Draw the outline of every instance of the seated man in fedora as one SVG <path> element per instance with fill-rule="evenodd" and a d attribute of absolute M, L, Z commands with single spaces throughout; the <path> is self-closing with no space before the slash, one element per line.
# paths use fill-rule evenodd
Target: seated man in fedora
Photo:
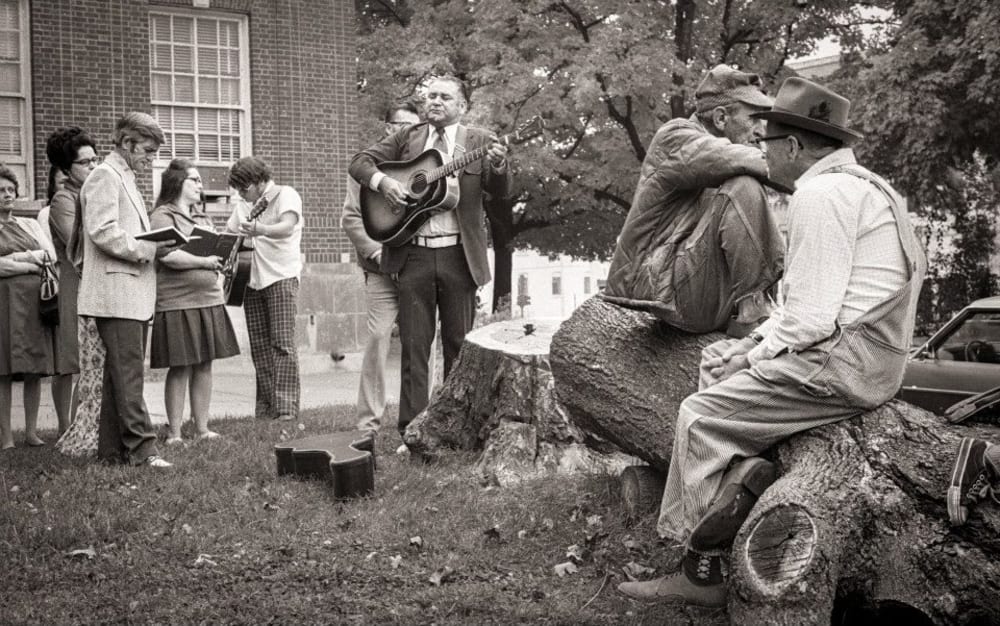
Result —
<path fill-rule="evenodd" d="M 696 112 L 689 118 L 672 119 L 659 129 L 648 147 L 630 209 L 617 243 L 603 297 L 614 304 L 650 311 L 672 326 L 695 334 L 721 330 L 741 338 L 770 312 L 763 294 L 779 280 L 783 266 L 784 243 L 760 180 L 767 178 L 767 167 L 760 148 L 753 143 L 763 130 L 763 123 L 751 115 L 769 109 L 774 101 L 763 93 L 760 77 L 720 64 L 707 73 L 695 92 Z"/>
<path fill-rule="evenodd" d="M 849 144 L 861 136 L 847 127 L 850 101 L 819 85 L 795 76 L 783 82 L 772 110 L 757 115 L 768 122 L 763 143 L 771 177 L 778 183 L 795 189 L 789 205 L 789 237 L 784 302 L 766 322 L 742 340 L 723 340 L 705 349 L 701 366 L 705 386 L 682 403 L 676 425 L 672 456 L 658 523 L 659 534 L 687 544 L 680 573 L 646 582 L 623 583 L 618 589 L 634 598 L 656 601 L 669 600 L 704 606 L 724 606 L 728 595 L 721 562 L 758 497 L 774 479 L 774 466 L 755 455 L 796 433 L 855 416 L 888 401 L 900 386 L 913 328 L 915 308 L 927 264 L 908 218 L 903 198 L 881 178 L 858 165 Z"/>

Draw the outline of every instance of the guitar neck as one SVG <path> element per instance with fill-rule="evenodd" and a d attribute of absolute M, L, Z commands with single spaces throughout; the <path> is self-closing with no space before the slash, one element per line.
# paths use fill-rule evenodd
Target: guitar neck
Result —
<path fill-rule="evenodd" d="M 427 182 L 430 183 L 453 174 L 457 171 L 478 160 L 482 159 L 488 153 L 488 146 L 483 146 L 472 151 L 464 153 L 459 157 L 441 166 L 430 171 L 427 176 Z M 509 135 L 506 135 L 500 139 L 501 143 L 507 143 Z"/>

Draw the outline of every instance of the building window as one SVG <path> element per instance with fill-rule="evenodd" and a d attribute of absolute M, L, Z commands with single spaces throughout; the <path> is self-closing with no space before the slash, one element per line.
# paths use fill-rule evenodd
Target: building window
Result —
<path fill-rule="evenodd" d="M 584 278 L 584 284 L 583 288 L 584 294 L 590 294 L 591 292 L 591 277 L 587 276 L 585 277 Z"/>
<path fill-rule="evenodd" d="M 166 141 L 154 166 L 156 175 L 175 157 L 193 160 L 201 171 L 207 196 L 228 196 L 228 185 L 225 179 L 226 168 L 241 156 L 251 153 L 250 136 L 249 50 L 246 18 L 200 12 L 158 11 L 150 12 L 150 76 L 153 113 L 165 133 Z M 158 186 L 159 176 L 154 175 L 154 186 Z"/>
<path fill-rule="evenodd" d="M 561 276 L 558 272 L 552 275 L 552 295 L 561 295 L 562 292 L 561 287 Z"/>
<path fill-rule="evenodd" d="M 30 32 L 28 20 L 29 15 L 27 0 L 0 0 L 0 161 L 12 169 L 19 178 L 21 196 L 33 197 L 32 137 L 32 127 L 30 95 Z"/>

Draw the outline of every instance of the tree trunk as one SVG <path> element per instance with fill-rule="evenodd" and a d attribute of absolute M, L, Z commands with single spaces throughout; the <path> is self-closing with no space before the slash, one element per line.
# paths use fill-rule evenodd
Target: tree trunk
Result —
<path fill-rule="evenodd" d="M 1000 618 L 1000 506 L 991 502 L 975 507 L 966 526 L 950 528 L 945 500 L 955 453 L 962 436 L 973 436 L 1000 443 L 1000 427 L 980 424 L 951 425 L 942 418 L 902 402 L 896 400 L 853 419 L 804 432 L 780 444 L 773 452 L 782 474 L 758 502 L 733 545 L 729 614 L 733 624 L 801 624 L 860 623 L 873 618 L 901 623 L 996 624 Z M 574 424 L 584 431 L 600 435 L 665 472 L 673 436 L 672 427 L 681 399 L 696 390 L 700 348 L 720 337 L 683 335 L 643 313 L 630 311 L 592 297 L 553 336 L 551 361 L 557 392 Z"/>
<path fill-rule="evenodd" d="M 562 326 L 552 339 L 551 360 L 558 398 L 577 427 L 612 443 L 664 473 L 668 469 L 673 437 L 673 426 L 680 403 L 697 390 L 700 353 L 705 346 L 725 337 L 718 333 L 699 335 L 685 333 L 668 326 L 650 314 L 613 305 L 598 296 L 586 300 Z"/>
<path fill-rule="evenodd" d="M 494 253 L 494 266 L 493 299 L 491 306 L 491 310 L 494 314 L 503 312 L 499 309 L 506 307 L 507 312 L 511 310 L 512 273 L 512 244 L 514 235 L 513 218 L 513 201 L 509 198 L 491 198 L 486 199 L 486 213 L 489 224 Z"/>
<path fill-rule="evenodd" d="M 435 392 L 427 408 L 409 424 L 404 434 L 404 440 L 413 455 L 431 459 L 445 449 L 485 450 L 477 469 L 483 480 L 505 485 L 546 473 L 570 473 L 578 471 L 618 472 L 636 459 L 617 453 L 616 448 L 583 433 L 569 422 L 564 409 L 555 398 L 548 356 L 549 346 L 556 322 L 520 319 L 498 322 L 476 329 L 468 334 L 450 375 Z"/>

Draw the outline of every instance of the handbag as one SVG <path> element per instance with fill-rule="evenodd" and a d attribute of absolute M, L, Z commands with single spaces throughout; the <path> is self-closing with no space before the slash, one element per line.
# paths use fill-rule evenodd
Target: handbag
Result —
<path fill-rule="evenodd" d="M 40 286 L 40 315 L 42 323 L 47 326 L 55 326 L 59 324 L 58 281 L 54 263 L 47 258 L 42 267 Z"/>

